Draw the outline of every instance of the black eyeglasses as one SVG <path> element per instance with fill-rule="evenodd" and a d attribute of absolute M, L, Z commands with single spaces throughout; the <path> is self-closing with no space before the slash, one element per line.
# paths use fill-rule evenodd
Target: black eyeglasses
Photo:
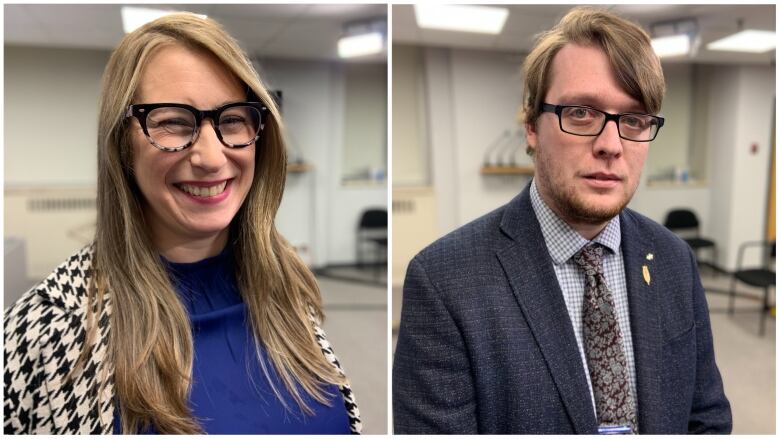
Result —
<path fill-rule="evenodd" d="M 187 104 L 169 103 L 135 104 L 128 106 L 126 116 L 137 118 L 147 139 L 158 149 L 171 152 L 180 151 L 193 145 L 197 139 L 202 121 L 207 117 L 211 120 L 218 138 L 223 145 L 232 148 L 241 148 L 252 144 L 260 138 L 259 134 L 263 127 L 263 119 L 268 110 L 263 104 L 256 102 L 239 102 L 228 104 L 212 110 L 200 110 Z"/>
<path fill-rule="evenodd" d="M 664 123 L 664 118 L 647 114 L 635 113 L 626 113 L 612 114 L 587 106 L 554 105 L 543 102 L 541 111 L 554 113 L 558 116 L 560 129 L 564 132 L 579 136 L 599 136 L 609 120 L 616 121 L 619 137 L 628 140 L 638 142 L 648 142 L 654 140 Z"/>

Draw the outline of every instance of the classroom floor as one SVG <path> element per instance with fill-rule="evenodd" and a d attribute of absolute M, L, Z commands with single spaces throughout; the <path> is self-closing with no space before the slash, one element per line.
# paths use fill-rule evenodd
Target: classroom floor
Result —
<path fill-rule="evenodd" d="M 734 434 L 774 434 L 776 417 L 776 334 L 775 330 L 776 322 L 774 317 L 768 317 L 766 321 L 766 334 L 762 337 L 758 336 L 759 324 L 760 290 L 743 285 L 737 286 L 737 291 L 754 296 L 745 298 L 738 297 L 735 303 L 737 311 L 732 315 L 727 314 L 728 297 L 723 292 L 729 290 L 731 278 L 727 275 L 713 276 L 707 269 L 702 274 L 702 282 L 707 293 L 713 336 L 716 360 L 724 382 L 724 388 L 732 408 Z M 395 348 L 397 323 L 400 321 L 401 287 L 396 285 L 392 290 L 393 348 Z M 774 297 L 769 301 L 774 303 Z"/>
<path fill-rule="evenodd" d="M 334 350 L 351 382 L 363 423 L 362 434 L 388 434 L 388 359 L 387 288 L 362 282 L 354 282 L 318 276 L 326 317 L 323 327 Z"/>
<path fill-rule="evenodd" d="M 707 292 L 713 336 L 716 360 L 723 379 L 725 392 L 731 403 L 733 419 L 733 434 L 774 434 L 776 417 L 776 319 L 770 316 L 766 320 L 765 336 L 759 337 L 759 314 L 761 291 L 739 283 L 736 291 L 751 294 L 754 298 L 737 298 L 735 303 L 736 311 L 732 316 L 727 313 L 728 297 L 721 292 L 729 290 L 731 277 L 727 275 L 712 276 L 704 270 L 702 282 Z M 769 301 L 774 303 L 774 296 Z"/>

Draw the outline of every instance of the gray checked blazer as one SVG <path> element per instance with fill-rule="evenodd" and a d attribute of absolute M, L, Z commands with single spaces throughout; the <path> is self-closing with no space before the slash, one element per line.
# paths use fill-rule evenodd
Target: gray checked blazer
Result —
<path fill-rule="evenodd" d="M 93 346 L 85 368 L 70 380 L 66 380 L 82 349 L 86 335 L 87 288 L 91 273 L 92 248 L 86 247 L 72 256 L 39 285 L 26 293 L 6 311 L 4 318 L 4 434 L 112 434 L 114 409 L 113 368 L 107 360 L 111 307 L 110 294 L 105 295 L 104 307 L 99 320 L 97 341 Z M 353 434 L 359 433 L 362 427 L 359 411 L 349 384 L 340 388 Z M 324 355 L 336 369 L 344 373 L 319 324 L 312 318 L 313 333 Z"/>
<path fill-rule="evenodd" d="M 504 206 L 452 232 L 419 253 L 409 264 L 404 287 L 402 314 L 393 370 L 393 405 L 395 434 L 461 433 L 522 434 L 596 434 L 598 426 L 575 336 L 547 248 L 527 189 Z M 639 432 L 644 434 L 729 433 L 732 425 L 730 408 L 715 361 L 707 304 L 691 249 L 671 232 L 628 208 L 620 214 L 622 241 L 636 369 Z M 650 273 L 649 283 L 644 280 L 643 265 Z"/>

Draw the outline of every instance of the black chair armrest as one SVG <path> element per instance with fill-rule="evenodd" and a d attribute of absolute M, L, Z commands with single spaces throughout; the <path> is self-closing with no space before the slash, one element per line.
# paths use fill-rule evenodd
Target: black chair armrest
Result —
<path fill-rule="evenodd" d="M 738 251 L 738 255 L 737 266 L 736 271 L 741 271 L 743 258 L 746 249 L 752 247 L 762 247 L 768 250 L 775 245 L 775 241 L 749 241 L 740 245 Z M 771 251 L 766 251 L 766 256 L 770 256 Z"/>

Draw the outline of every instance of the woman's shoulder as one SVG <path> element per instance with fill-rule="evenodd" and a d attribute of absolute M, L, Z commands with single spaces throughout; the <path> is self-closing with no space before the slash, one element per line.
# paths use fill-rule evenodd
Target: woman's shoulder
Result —
<path fill-rule="evenodd" d="M 54 429 L 77 432 L 95 432 L 94 398 L 87 395 L 97 395 L 97 387 L 106 382 L 103 365 L 106 357 L 106 345 L 102 340 L 106 338 L 107 307 L 103 308 L 98 322 L 97 343 L 92 343 L 86 363 L 71 383 L 66 378 L 73 369 L 87 339 L 87 295 L 92 269 L 92 246 L 87 246 L 73 254 L 40 283 L 28 291 L 7 310 L 4 317 L 4 369 L 6 384 L 4 407 L 5 417 L 4 428 L 6 432 L 48 432 Z M 100 417 L 108 416 L 101 407 Z"/>
<path fill-rule="evenodd" d="M 88 245 L 78 250 L 52 271 L 46 278 L 26 292 L 7 312 L 7 314 L 16 309 L 24 309 L 31 305 L 39 303 L 46 303 L 59 308 L 70 310 L 82 308 L 86 301 L 87 295 L 87 287 L 92 274 L 93 245 Z"/>
<path fill-rule="evenodd" d="M 25 293 L 5 311 L 4 320 L 4 332 L 6 347 L 11 343 L 22 338 L 35 337 L 39 343 L 46 332 L 46 328 L 51 325 L 52 321 L 57 320 L 64 314 L 75 312 L 81 314 L 86 303 L 88 285 L 91 274 L 92 246 L 90 245 L 77 251 L 56 268 L 43 280 Z"/>
<path fill-rule="evenodd" d="M 316 340 L 323 354 L 328 361 L 337 371 L 341 375 L 346 378 L 346 375 L 331 345 L 328 340 L 325 332 L 321 326 L 322 322 L 320 317 L 313 307 L 309 305 L 308 316 L 313 328 Z M 354 393 L 348 380 L 338 387 L 342 395 L 347 413 L 352 433 L 360 433 L 362 429 L 362 422 Z"/>

